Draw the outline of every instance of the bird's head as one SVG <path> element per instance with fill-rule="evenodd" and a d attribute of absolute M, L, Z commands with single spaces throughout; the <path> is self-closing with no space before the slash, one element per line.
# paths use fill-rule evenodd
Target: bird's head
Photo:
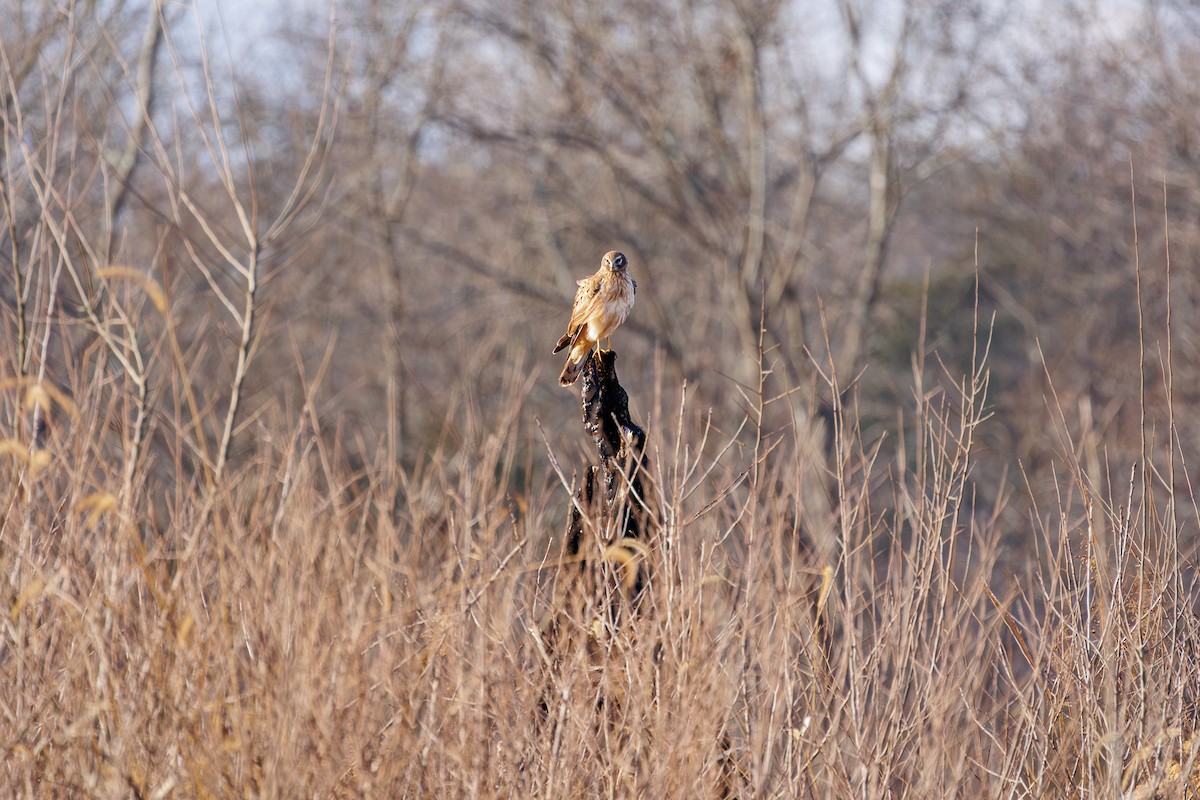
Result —
<path fill-rule="evenodd" d="M 628 261 L 624 254 L 617 251 L 610 251 L 603 256 L 601 267 L 619 273 L 624 272 L 628 266 Z"/>

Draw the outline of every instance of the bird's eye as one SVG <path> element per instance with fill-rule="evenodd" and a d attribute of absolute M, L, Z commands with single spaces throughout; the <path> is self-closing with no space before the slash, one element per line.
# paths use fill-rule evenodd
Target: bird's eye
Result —
<path fill-rule="evenodd" d="M 625 257 L 622 255 L 618 255 L 615 259 L 615 266 L 621 267 L 625 265 L 626 261 Z"/>

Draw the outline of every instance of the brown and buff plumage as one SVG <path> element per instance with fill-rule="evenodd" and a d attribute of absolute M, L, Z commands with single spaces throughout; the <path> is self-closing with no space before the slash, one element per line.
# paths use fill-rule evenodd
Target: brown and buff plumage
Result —
<path fill-rule="evenodd" d="M 610 250 L 602 259 L 600 268 L 594 275 L 579 281 L 567 332 L 557 341 L 554 353 L 570 347 L 566 364 L 560 377 L 560 385 L 567 386 L 574 384 L 580 373 L 584 362 L 598 342 L 609 337 L 626 318 L 633 306 L 637 283 L 628 275 L 628 261 L 622 253 Z"/>

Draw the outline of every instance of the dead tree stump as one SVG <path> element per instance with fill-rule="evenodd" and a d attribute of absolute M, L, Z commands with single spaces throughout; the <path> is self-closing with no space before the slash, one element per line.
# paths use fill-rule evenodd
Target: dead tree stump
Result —
<path fill-rule="evenodd" d="M 611 350 L 594 353 L 586 361 L 581 377 L 581 409 L 583 426 L 595 445 L 599 463 L 588 466 L 570 511 L 565 538 L 565 555 L 568 561 L 578 560 L 584 570 L 590 561 L 603 561 L 618 575 L 625 599 L 638 603 L 649 579 L 648 553 L 652 516 L 648 493 L 646 438 L 645 431 L 631 420 L 628 405 L 628 395 L 619 382 L 615 365 L 617 353 Z"/>
<path fill-rule="evenodd" d="M 550 624 L 543 628 L 547 671 L 538 708 L 540 721 L 546 724 L 548 740 L 556 740 L 570 711 L 566 686 L 576 679 L 575 697 L 594 698 L 596 750 L 600 758 L 610 751 L 620 751 L 623 767 L 636 773 L 644 760 L 653 759 L 653 743 L 643 727 L 657 698 L 658 673 L 665 651 L 652 625 L 645 632 L 637 621 L 645 621 L 652 612 L 651 602 L 655 528 L 660 524 L 646 452 L 646 432 L 630 418 L 628 395 L 617 378 L 615 351 L 600 351 L 589 356 L 580 376 L 581 415 L 584 428 L 594 445 L 598 463 L 588 464 L 572 501 L 565 532 L 562 561 Z M 729 736 L 721 735 L 717 797 L 735 797 L 741 770 L 731 756 Z M 652 680 L 641 688 L 621 675 L 623 669 L 646 670 Z"/>
<path fill-rule="evenodd" d="M 636 627 L 627 624 L 641 609 L 649 593 L 651 536 L 654 517 L 648 491 L 653 488 L 647 474 L 646 433 L 630 418 L 627 393 L 618 382 L 615 351 L 592 353 L 583 366 L 580 382 L 582 423 L 594 446 L 599 463 L 587 464 L 569 510 L 560 569 L 556 577 L 550 616 L 541 629 L 547 656 L 546 692 L 538 705 L 542 720 L 554 727 L 563 723 L 557 716 L 566 713 L 565 696 L 558 698 L 558 715 L 552 712 L 552 689 L 573 676 L 585 678 L 589 686 L 582 695 L 596 697 L 597 731 L 618 732 L 624 710 L 630 706 L 622 683 L 598 668 L 602 663 L 615 670 L 610 649 L 618 639 L 629 648 L 638 637 Z"/>
<path fill-rule="evenodd" d="M 553 591 L 550 616 L 541 629 L 555 670 L 559 669 L 566 652 L 577 652 L 572 643 L 585 642 L 584 650 L 592 653 L 638 611 L 649 591 L 652 508 L 647 492 L 652 488 L 647 476 L 646 433 L 630 418 L 627 393 L 619 383 L 615 367 L 617 353 L 608 351 L 590 354 L 579 378 L 582 421 L 599 461 L 586 466 L 571 503 L 563 543 L 562 556 Z"/>

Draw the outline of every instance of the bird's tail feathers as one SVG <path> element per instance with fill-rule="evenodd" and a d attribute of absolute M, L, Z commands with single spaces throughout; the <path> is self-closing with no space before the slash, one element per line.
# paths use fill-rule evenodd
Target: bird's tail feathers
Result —
<path fill-rule="evenodd" d="M 576 362 L 572 362 L 569 357 L 560 376 L 560 385 L 565 386 L 570 386 L 576 381 L 581 372 L 583 363 L 587 359 L 581 359 Z"/>
<path fill-rule="evenodd" d="M 573 332 L 569 331 L 560 338 L 557 343 L 553 352 L 557 353 L 569 346 L 574 347 L 581 341 L 588 326 L 586 325 L 581 325 Z"/>

